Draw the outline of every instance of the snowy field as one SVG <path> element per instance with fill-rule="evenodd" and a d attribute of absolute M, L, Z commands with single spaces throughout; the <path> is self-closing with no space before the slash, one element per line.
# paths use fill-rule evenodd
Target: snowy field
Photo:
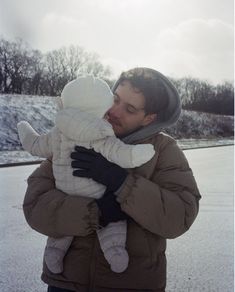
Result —
<path fill-rule="evenodd" d="M 22 150 L 19 139 L 16 126 L 19 121 L 26 120 L 40 133 L 46 133 L 53 127 L 54 123 L 55 115 L 58 110 L 58 97 L 19 95 L 12 95 L 0 94 L 0 165 L 11 163 L 17 163 L 33 161 L 39 161 L 41 158 L 34 157 Z M 231 116 L 222 116 L 183 110 L 179 120 L 175 125 L 165 131 L 177 139 L 178 143 L 182 149 L 190 149 L 195 148 L 228 145 L 234 144 L 233 135 L 233 128 L 234 118 Z"/>
<path fill-rule="evenodd" d="M 40 134 L 46 132 L 53 127 L 55 114 L 58 109 L 57 104 L 57 97 L 37 96 L 15 95 L 0 95 L 0 150 L 20 150 L 21 148 L 17 131 L 17 126 L 16 126 L 19 121 L 25 120 L 31 123 L 31 124 Z"/>
<path fill-rule="evenodd" d="M 233 242 L 234 222 L 234 172 L 233 168 L 234 146 L 206 148 L 185 151 L 186 156 L 193 171 L 202 196 L 199 214 L 196 220 L 188 232 L 176 239 L 168 240 L 167 256 L 168 262 L 167 285 L 166 292 L 232 292 L 234 287 L 234 246 Z M 42 292 L 47 290 L 47 286 L 40 280 L 43 253 L 46 241 L 46 237 L 31 229 L 26 222 L 22 210 L 22 203 L 27 185 L 25 180 L 37 166 L 33 165 L 0 168 L 0 244 L 1 248 L 0 259 L 0 292 Z"/>
<path fill-rule="evenodd" d="M 234 140 L 233 138 L 227 139 L 229 138 L 219 138 L 217 139 L 182 139 L 177 141 L 180 146 L 183 150 L 190 149 L 199 148 L 210 147 L 219 146 L 232 145 L 234 144 Z M 0 151 L 0 166 L 5 164 L 18 163 L 36 161 L 40 161 L 40 158 L 31 155 L 25 151 L 20 150 L 12 151 Z"/>

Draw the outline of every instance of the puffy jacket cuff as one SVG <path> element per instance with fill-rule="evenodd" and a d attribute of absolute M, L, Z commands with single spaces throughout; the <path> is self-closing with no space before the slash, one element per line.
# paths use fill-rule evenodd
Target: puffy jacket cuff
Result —
<path fill-rule="evenodd" d="M 135 184 L 136 179 L 135 178 L 133 175 L 129 174 L 128 175 L 125 180 L 121 187 L 116 194 L 117 196 L 117 201 L 121 204 L 125 201 L 130 194 L 131 192 L 131 190 Z"/>

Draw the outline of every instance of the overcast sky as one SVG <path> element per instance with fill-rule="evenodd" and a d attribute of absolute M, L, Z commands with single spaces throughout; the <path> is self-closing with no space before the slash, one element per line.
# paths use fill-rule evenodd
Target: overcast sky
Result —
<path fill-rule="evenodd" d="M 72 44 L 82 46 L 86 51 L 98 53 L 103 64 L 110 65 L 113 71 L 113 77 L 117 77 L 121 71 L 137 66 L 145 66 L 154 68 L 166 75 L 172 77 L 190 76 L 208 80 L 215 83 L 219 83 L 225 80 L 232 81 L 234 65 L 233 58 L 233 37 L 234 33 L 233 22 L 234 9 L 232 0 L 0 0 L 0 36 L 9 39 L 20 37 L 27 41 L 34 48 L 39 49 L 43 52 Z"/>

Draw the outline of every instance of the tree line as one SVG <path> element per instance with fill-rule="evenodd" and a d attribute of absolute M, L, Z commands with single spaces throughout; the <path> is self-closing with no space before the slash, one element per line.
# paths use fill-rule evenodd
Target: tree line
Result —
<path fill-rule="evenodd" d="M 174 83 L 179 93 L 182 101 L 182 106 L 184 109 L 225 115 L 234 115 L 234 85 L 229 82 L 225 82 L 221 84 L 213 85 L 206 81 L 194 78 L 188 77 L 183 78 L 170 80 Z"/>
<path fill-rule="evenodd" d="M 8 41 L 4 39 L 0 39 L 0 92 L 3 93 L 29 94 L 36 95 L 45 95 L 54 96 L 60 94 L 64 86 L 70 81 L 76 78 L 78 74 L 88 73 L 107 79 L 110 75 L 111 72 L 109 67 L 102 64 L 99 60 L 99 56 L 94 53 L 88 53 L 82 47 L 72 45 L 67 48 L 63 47 L 57 50 L 50 51 L 44 54 L 38 50 L 35 50 L 28 46 L 28 44 L 21 39 L 17 39 L 14 41 Z"/>
<path fill-rule="evenodd" d="M 102 64 L 98 55 L 94 53 L 86 52 L 82 47 L 72 45 L 68 47 L 64 47 L 44 53 L 38 50 L 33 49 L 25 42 L 21 39 L 17 39 L 13 41 L 9 41 L 2 38 L 0 41 L 0 93 L 7 93 L 56 96 L 60 94 L 64 86 L 70 81 L 76 78 L 78 74 L 89 73 L 102 78 L 106 80 L 111 87 L 115 81 L 111 79 L 111 68 Z M 226 82 L 217 85 L 213 85 L 206 81 L 188 77 L 177 79 L 171 79 L 179 92 L 182 100 L 182 105 L 184 109 L 220 114 L 227 115 L 234 115 L 234 87 L 232 83 Z"/>

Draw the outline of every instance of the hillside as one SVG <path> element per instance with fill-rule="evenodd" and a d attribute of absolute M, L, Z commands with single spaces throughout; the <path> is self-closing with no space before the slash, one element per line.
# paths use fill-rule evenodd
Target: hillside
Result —
<path fill-rule="evenodd" d="M 21 149 L 16 126 L 19 121 L 24 120 L 28 121 L 39 133 L 45 133 L 54 125 L 54 119 L 57 108 L 56 97 L 40 96 L 12 95 L 0 95 L 0 151 L 15 150 L 19 150 Z M 234 116 L 223 116 L 183 110 L 180 119 L 175 125 L 165 131 L 177 139 L 189 138 L 200 139 L 208 139 L 228 137 L 233 137 L 233 130 Z"/>

